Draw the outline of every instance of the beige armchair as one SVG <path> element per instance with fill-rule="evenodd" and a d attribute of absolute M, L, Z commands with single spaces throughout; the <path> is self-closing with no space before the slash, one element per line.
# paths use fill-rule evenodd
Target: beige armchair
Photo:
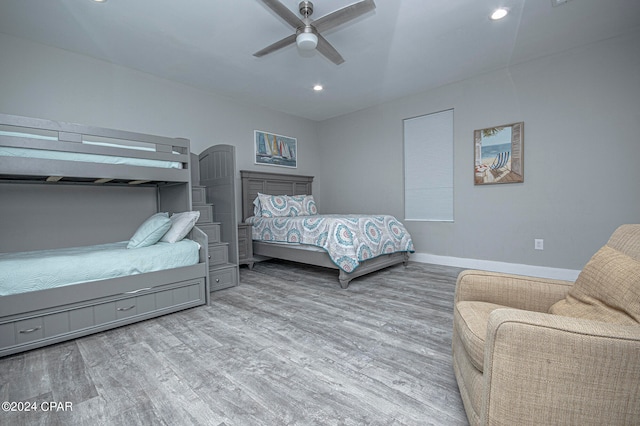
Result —
<path fill-rule="evenodd" d="M 546 279 L 470 270 L 459 274 L 455 292 L 453 335 L 453 367 L 470 425 L 640 425 L 640 225 L 623 225 L 614 232 L 607 244 L 594 255 L 575 282 Z"/>

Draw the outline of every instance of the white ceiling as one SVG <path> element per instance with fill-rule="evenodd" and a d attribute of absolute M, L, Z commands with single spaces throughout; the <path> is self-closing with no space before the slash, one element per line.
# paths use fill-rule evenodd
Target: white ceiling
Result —
<path fill-rule="evenodd" d="M 293 29 L 259 0 L 112 0 L 99 4 L 91 0 L 0 0 L 0 32 L 42 43 L 152 74 L 232 98 L 318 121 L 337 116 L 507 66 L 634 31 L 640 28 L 640 0 L 573 0 L 554 8 L 551 0 L 376 0 L 377 10 L 323 34 L 345 59 L 345 63 L 336 66 L 317 52 L 301 52 L 293 45 L 261 58 L 254 57 L 253 53 L 292 33 Z M 355 0 L 315 0 L 314 19 L 357 1 Z M 501 21 L 490 21 L 487 16 L 498 6 L 507 6 L 511 13 Z M 280 0 L 297 14 L 298 0 Z M 311 89 L 317 82 L 326 89 L 318 94 Z"/>

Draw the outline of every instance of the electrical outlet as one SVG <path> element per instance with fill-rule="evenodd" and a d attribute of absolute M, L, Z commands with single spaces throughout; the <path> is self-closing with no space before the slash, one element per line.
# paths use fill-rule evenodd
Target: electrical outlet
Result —
<path fill-rule="evenodd" d="M 534 248 L 537 250 L 544 250 L 544 240 L 542 239 L 534 239 Z"/>

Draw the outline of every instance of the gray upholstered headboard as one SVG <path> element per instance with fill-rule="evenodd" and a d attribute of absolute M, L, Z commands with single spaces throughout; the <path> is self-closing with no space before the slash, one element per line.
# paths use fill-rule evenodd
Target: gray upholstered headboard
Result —
<path fill-rule="evenodd" d="M 313 176 L 306 176 L 286 174 L 261 172 L 241 170 L 242 196 L 242 221 L 253 215 L 253 202 L 257 196 L 258 192 L 270 195 L 312 195 L 312 186 Z"/>

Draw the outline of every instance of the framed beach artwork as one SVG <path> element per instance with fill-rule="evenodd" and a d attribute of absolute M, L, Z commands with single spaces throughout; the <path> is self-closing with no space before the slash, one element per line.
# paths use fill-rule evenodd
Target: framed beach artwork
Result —
<path fill-rule="evenodd" d="M 474 168 L 474 185 L 524 182 L 523 167 L 523 154 L 524 122 L 510 124 L 487 128 L 474 131 L 474 145 L 475 149 Z"/>
<path fill-rule="evenodd" d="M 256 130 L 254 132 L 255 160 L 255 164 L 260 164 L 296 168 L 297 166 L 297 139 L 295 138 L 284 136 L 262 131 Z"/>

